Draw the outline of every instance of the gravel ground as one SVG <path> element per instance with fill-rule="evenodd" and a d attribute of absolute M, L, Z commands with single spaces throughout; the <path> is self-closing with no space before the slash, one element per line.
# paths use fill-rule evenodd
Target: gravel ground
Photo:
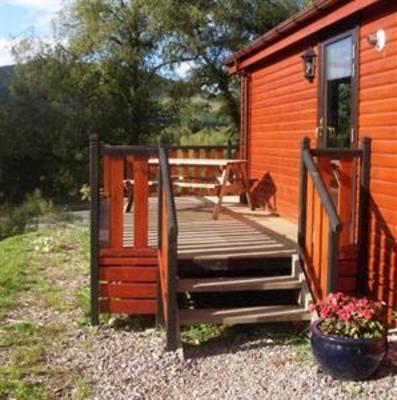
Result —
<path fill-rule="evenodd" d="M 228 399 L 281 399 L 369 399 L 397 399 L 397 331 L 390 336 L 389 354 L 378 374 L 368 382 L 339 382 L 320 372 L 313 361 L 309 350 L 301 346 L 277 344 L 267 337 L 254 335 L 247 330 L 237 335 L 227 335 L 218 340 L 197 346 L 185 346 L 184 360 L 179 353 L 164 353 L 164 338 L 151 328 L 139 332 L 105 325 L 95 328 L 80 323 L 84 318 L 83 311 L 72 303 L 63 312 L 36 302 L 31 305 L 26 294 L 20 308 L 10 313 L 9 322 L 14 319 L 28 320 L 44 326 L 55 323 L 64 329 L 62 339 L 48 347 L 46 358 L 47 369 L 55 371 L 58 367 L 84 379 L 93 388 L 90 398 L 99 400 L 170 399 L 215 399 L 219 400 Z M 70 273 L 61 270 L 54 265 L 54 269 L 46 269 L 43 273 L 49 283 L 57 284 L 66 299 L 75 299 L 78 289 L 87 285 L 87 273 Z M 58 390 L 55 386 L 52 399 L 78 398 L 60 385 Z M 79 262 L 79 258 L 70 258 L 69 266 Z"/>
<path fill-rule="evenodd" d="M 268 339 L 261 339 L 244 336 L 227 337 L 218 341 L 199 346 L 190 346 L 185 348 L 185 360 L 181 359 L 180 354 L 163 352 L 164 341 L 152 328 L 141 332 L 130 332 L 104 327 L 95 329 L 76 330 L 56 362 L 86 376 L 93 385 L 93 398 L 102 400 L 143 399 L 350 399 L 397 399 L 397 334 L 390 337 L 391 343 L 388 358 L 376 376 L 368 382 L 339 382 L 320 372 L 311 357 L 310 352 L 302 352 L 297 346 L 275 345 Z"/>

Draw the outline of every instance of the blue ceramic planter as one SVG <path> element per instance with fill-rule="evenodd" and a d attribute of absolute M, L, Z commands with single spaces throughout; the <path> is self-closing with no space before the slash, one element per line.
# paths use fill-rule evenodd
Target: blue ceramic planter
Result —
<path fill-rule="evenodd" d="M 387 349 L 387 337 L 379 339 L 357 339 L 343 338 L 324 335 L 319 328 L 320 320 L 313 323 L 311 327 L 311 343 L 314 356 L 321 369 L 336 378 L 343 380 L 364 380 L 369 378 L 377 369 L 386 355 Z"/>

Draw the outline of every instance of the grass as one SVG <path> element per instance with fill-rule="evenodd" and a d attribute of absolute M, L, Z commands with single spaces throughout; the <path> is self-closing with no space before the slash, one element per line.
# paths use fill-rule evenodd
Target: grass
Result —
<path fill-rule="evenodd" d="M 18 294 L 22 292 L 27 291 L 38 281 L 38 265 L 34 261 L 28 251 L 29 243 L 38 236 L 37 232 L 24 235 L 16 236 L 0 242 L 0 320 L 2 319 L 7 311 L 16 306 Z"/>
<path fill-rule="evenodd" d="M 88 230 L 77 227 L 57 225 L 16 236 L 0 241 L 0 399 L 35 400 L 52 399 L 57 392 L 57 396 L 80 400 L 91 398 L 91 383 L 83 376 L 65 368 L 48 365 L 47 356 L 62 350 L 67 343 L 68 334 L 76 325 L 80 325 L 79 329 L 88 329 L 90 313 L 90 296 L 88 286 L 89 245 Z M 271 344 L 280 345 L 294 345 L 296 350 L 294 361 L 299 363 L 305 361 L 309 353 L 309 344 L 307 334 L 301 327 L 292 328 L 288 325 L 269 325 L 231 326 L 206 324 L 201 324 L 182 328 L 182 338 L 185 343 L 192 345 L 199 345 L 238 337 L 251 339 L 268 338 Z M 131 317 L 115 318 L 101 315 L 102 321 L 113 328 L 128 331 L 140 331 L 154 325 L 153 319 Z M 75 319 L 66 322 L 36 320 L 30 317 L 37 310 L 63 315 L 72 311 Z M 90 351 L 93 342 L 89 333 L 85 342 L 79 344 L 82 351 Z M 164 330 L 158 329 L 158 335 L 164 335 Z M 76 308 L 81 310 L 79 318 Z M 74 281 L 76 286 L 70 287 Z"/>
<path fill-rule="evenodd" d="M 79 297 L 68 285 L 71 276 L 83 276 L 88 274 L 88 230 L 76 227 L 54 226 L 12 237 L 0 242 L 0 399 L 43 400 L 53 398 L 55 390 L 63 396 L 77 400 L 89 398 L 90 392 L 90 384 L 86 379 L 66 369 L 49 365 L 45 358 L 49 352 L 64 345 L 70 327 L 59 321 L 36 321 L 32 318 L 25 320 L 26 309 L 31 312 L 52 310 L 61 314 L 79 307 Z M 87 289 L 82 289 L 82 293 L 87 293 Z"/>
<path fill-rule="evenodd" d="M 295 346 L 297 354 L 296 361 L 304 361 L 309 353 L 310 343 L 306 325 L 301 325 L 279 324 L 273 324 L 239 325 L 233 326 L 209 324 L 202 324 L 187 326 L 183 327 L 181 334 L 183 342 L 192 345 L 199 345 L 232 337 L 244 336 L 253 339 L 259 338 L 264 339 L 269 339 L 269 342 L 274 345 L 282 345 Z"/>
<path fill-rule="evenodd" d="M 211 341 L 218 340 L 225 338 L 228 334 L 231 328 L 225 325 L 203 324 L 197 324 L 184 327 L 181 333 L 182 340 L 188 344 L 195 345 L 199 345 L 207 343 Z"/>

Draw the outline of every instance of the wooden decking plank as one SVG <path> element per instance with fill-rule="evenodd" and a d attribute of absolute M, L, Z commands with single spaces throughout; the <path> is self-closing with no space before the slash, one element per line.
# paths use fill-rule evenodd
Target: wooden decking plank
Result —
<path fill-rule="evenodd" d="M 103 281 L 131 282 L 155 282 L 157 279 L 158 270 L 157 267 L 146 266 L 144 267 L 129 267 L 107 266 L 100 266 L 99 270 L 100 274 L 100 280 Z"/>
<path fill-rule="evenodd" d="M 157 294 L 157 283 L 101 283 L 100 286 L 100 297 L 117 298 L 129 298 L 133 299 L 140 298 L 150 298 L 155 299 Z"/>
<path fill-rule="evenodd" d="M 111 265 L 120 266 L 124 265 L 127 266 L 157 266 L 158 264 L 157 257 L 101 257 L 99 260 L 99 264 L 105 266 Z"/>
<path fill-rule="evenodd" d="M 206 323 L 220 323 L 229 324 L 252 323 L 288 321 L 311 320 L 310 313 L 299 305 L 278 305 L 276 306 L 267 306 L 243 308 L 215 309 L 179 310 L 179 319 L 181 324 Z"/>
<path fill-rule="evenodd" d="M 298 289 L 302 286 L 299 281 L 289 276 L 283 276 L 279 277 L 270 277 L 220 278 L 183 279 L 179 280 L 177 286 L 179 292 L 222 292 L 260 290 L 275 290 Z"/>
<path fill-rule="evenodd" d="M 156 300 L 152 299 L 127 299 L 120 300 L 106 299 L 99 302 L 101 312 L 105 313 L 126 314 L 133 314 L 152 315 L 156 313 Z"/>
<path fill-rule="evenodd" d="M 176 204 L 179 230 L 178 245 L 178 256 L 182 259 L 219 259 L 245 257 L 268 257 L 287 256 L 296 253 L 296 241 L 289 239 L 295 236 L 295 226 L 280 218 L 270 216 L 261 211 L 255 212 L 250 211 L 247 207 L 237 204 L 226 203 L 218 221 L 212 219 L 214 203 L 205 198 L 191 197 L 176 197 Z M 150 198 L 149 203 L 149 244 L 155 248 L 157 244 L 157 202 L 156 198 Z M 124 230 L 125 243 L 131 243 L 134 235 L 134 228 L 130 218 L 125 218 L 126 223 Z"/>

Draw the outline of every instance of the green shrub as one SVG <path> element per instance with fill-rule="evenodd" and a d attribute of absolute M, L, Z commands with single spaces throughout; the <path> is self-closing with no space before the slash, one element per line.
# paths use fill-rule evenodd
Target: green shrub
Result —
<path fill-rule="evenodd" d="M 7 205 L 0 206 L 0 240 L 7 237 L 23 233 L 28 230 L 36 230 L 40 222 L 47 224 L 58 222 L 70 218 L 51 202 L 43 198 L 39 190 L 35 190 L 34 192 L 27 195 L 25 199 L 21 204 L 16 206 L 12 205 Z"/>
<path fill-rule="evenodd" d="M 224 129 L 218 130 L 202 130 L 196 133 L 188 134 L 180 137 L 180 145 L 227 145 L 229 139 L 232 139 L 234 144 L 235 142 L 233 132 L 229 129 Z"/>

